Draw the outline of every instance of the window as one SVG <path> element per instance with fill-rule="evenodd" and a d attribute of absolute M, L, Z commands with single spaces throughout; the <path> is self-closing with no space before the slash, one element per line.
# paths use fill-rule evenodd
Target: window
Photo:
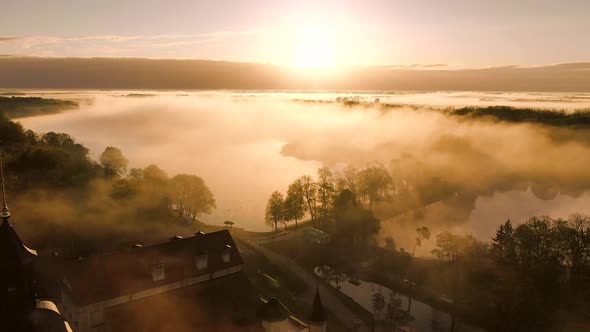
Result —
<path fill-rule="evenodd" d="M 195 264 L 197 269 L 199 270 L 203 270 L 207 268 L 208 264 L 208 255 L 206 251 L 201 251 L 195 258 Z"/>
<path fill-rule="evenodd" d="M 225 264 L 226 263 L 230 261 L 230 252 L 232 247 L 229 245 L 225 245 L 225 246 L 222 252 L 222 260 Z"/>
<path fill-rule="evenodd" d="M 165 265 L 162 263 L 155 263 L 152 269 L 152 273 L 153 281 L 160 281 L 165 279 Z"/>

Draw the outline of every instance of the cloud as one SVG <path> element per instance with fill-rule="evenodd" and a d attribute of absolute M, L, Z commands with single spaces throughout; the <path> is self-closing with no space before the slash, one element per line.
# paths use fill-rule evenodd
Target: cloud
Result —
<path fill-rule="evenodd" d="M 64 40 L 69 41 L 91 41 L 114 42 L 125 42 L 133 40 L 142 39 L 147 37 L 143 36 L 135 35 L 137 36 L 119 35 L 96 35 L 94 36 L 81 36 L 64 38 Z"/>
<path fill-rule="evenodd" d="M 449 65 L 447 64 L 426 64 L 421 66 L 423 68 L 442 67 L 446 67 Z"/>
<path fill-rule="evenodd" d="M 394 65 L 385 65 L 373 66 L 370 68 L 385 69 L 412 69 L 429 68 L 442 67 L 446 67 L 449 65 L 447 64 L 412 64 L 408 65 L 396 64 Z"/>
<path fill-rule="evenodd" d="M 563 64 L 559 64 L 552 66 L 546 66 L 550 68 L 552 67 L 558 69 L 578 70 L 589 70 L 590 68 L 590 63 L 567 63 Z"/>
<path fill-rule="evenodd" d="M 396 65 L 386 65 L 372 66 L 372 68 L 383 69 L 412 69 L 417 68 L 423 66 L 420 64 L 416 64 L 404 65 L 398 64 Z"/>
<path fill-rule="evenodd" d="M 149 35 L 119 35 L 115 34 L 95 35 L 63 36 L 48 36 L 0 37 L 0 42 L 10 42 L 5 49 L 0 49 L 0 52 L 13 53 L 25 53 L 37 56 L 52 56 L 56 55 L 69 56 L 112 56 L 116 55 L 125 56 L 132 54 L 142 53 L 144 49 L 157 48 L 180 48 L 192 45 L 218 42 L 230 38 L 237 38 L 261 34 L 264 30 L 254 29 L 237 31 L 218 31 L 195 34 L 171 34 Z"/>
<path fill-rule="evenodd" d="M 244 36 L 253 35 L 258 35 L 264 33 L 264 30 L 258 29 L 251 29 L 253 30 L 231 31 L 222 31 L 207 33 L 199 35 L 199 36 L 206 37 L 217 37 L 215 38 L 226 37 Z"/>

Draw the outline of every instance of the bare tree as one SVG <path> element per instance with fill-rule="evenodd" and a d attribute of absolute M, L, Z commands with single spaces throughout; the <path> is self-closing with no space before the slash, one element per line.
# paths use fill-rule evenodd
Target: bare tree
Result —
<path fill-rule="evenodd" d="M 277 232 L 277 227 L 278 223 L 284 221 L 284 199 L 282 194 L 278 191 L 274 191 L 271 195 L 267 203 L 265 216 L 265 220 L 266 224 L 272 227 L 274 226 L 274 231 Z"/>
<path fill-rule="evenodd" d="M 430 239 L 430 235 L 431 235 L 430 231 L 427 226 L 423 226 L 416 229 L 417 234 L 416 241 L 415 245 L 412 252 L 412 256 L 416 255 L 415 254 L 416 247 L 421 247 L 423 241 L 426 240 Z"/>

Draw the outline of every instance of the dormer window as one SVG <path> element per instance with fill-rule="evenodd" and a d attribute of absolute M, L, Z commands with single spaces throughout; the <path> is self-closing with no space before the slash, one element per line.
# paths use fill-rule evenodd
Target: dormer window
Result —
<path fill-rule="evenodd" d="M 152 275 L 153 281 L 160 281 L 165 279 L 165 267 L 164 263 L 157 263 L 153 265 L 152 270 Z"/>
<path fill-rule="evenodd" d="M 230 260 L 230 252 L 232 247 L 229 245 L 225 245 L 225 246 L 222 252 L 222 260 L 224 263 L 228 263 Z"/>
<path fill-rule="evenodd" d="M 208 252 L 204 250 L 202 251 L 200 251 L 198 255 L 195 258 L 195 264 L 197 269 L 199 270 L 203 270 L 207 268 L 208 264 Z"/>

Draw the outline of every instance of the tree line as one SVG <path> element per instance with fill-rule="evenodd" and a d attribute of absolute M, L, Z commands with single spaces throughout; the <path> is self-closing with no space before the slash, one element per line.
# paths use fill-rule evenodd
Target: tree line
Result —
<path fill-rule="evenodd" d="M 489 244 L 478 240 L 471 235 L 461 235 L 448 232 L 440 232 L 436 237 L 436 248 L 431 251 L 440 261 L 450 265 L 452 272 L 449 280 L 455 302 L 467 302 L 479 307 L 478 311 L 486 315 L 494 328 L 503 331 L 551 330 L 558 327 L 557 313 L 561 310 L 567 310 L 579 315 L 589 303 L 590 289 L 590 216 L 574 214 L 568 218 L 534 217 L 516 226 L 509 220 L 500 225 Z"/>
<path fill-rule="evenodd" d="M 50 99 L 38 97 L 19 97 L 15 96 L 7 97 L 0 96 L 0 112 L 4 113 L 6 116 L 13 119 L 41 115 L 58 113 L 65 110 L 74 109 L 78 108 L 79 104 L 75 102 L 67 100 Z"/>
<path fill-rule="evenodd" d="M 539 217 L 535 216 L 515 227 L 510 220 L 499 226 L 489 245 L 477 239 L 471 235 L 460 235 L 445 231 L 440 233 L 436 237 L 436 248 L 431 251 L 439 259 L 449 262 L 468 256 L 483 256 L 487 255 L 499 264 L 516 268 L 531 275 L 542 273 L 543 277 L 551 276 L 556 279 L 559 274 L 566 271 L 576 274 L 582 274 L 588 272 L 590 265 L 590 217 L 580 214 L 573 214 L 567 219 L 544 216 Z"/>
<path fill-rule="evenodd" d="M 161 168 L 153 164 L 143 168 L 131 168 L 127 174 L 128 161 L 119 148 L 109 146 L 100 154 L 99 161 L 103 168 L 105 177 L 114 180 L 113 187 L 113 195 L 122 199 L 135 194 L 146 187 L 153 191 L 159 191 L 168 201 L 170 207 L 182 217 L 195 221 L 200 214 L 209 214 L 215 206 L 215 200 L 211 191 L 200 176 L 186 174 L 179 174 L 171 178 Z"/>

